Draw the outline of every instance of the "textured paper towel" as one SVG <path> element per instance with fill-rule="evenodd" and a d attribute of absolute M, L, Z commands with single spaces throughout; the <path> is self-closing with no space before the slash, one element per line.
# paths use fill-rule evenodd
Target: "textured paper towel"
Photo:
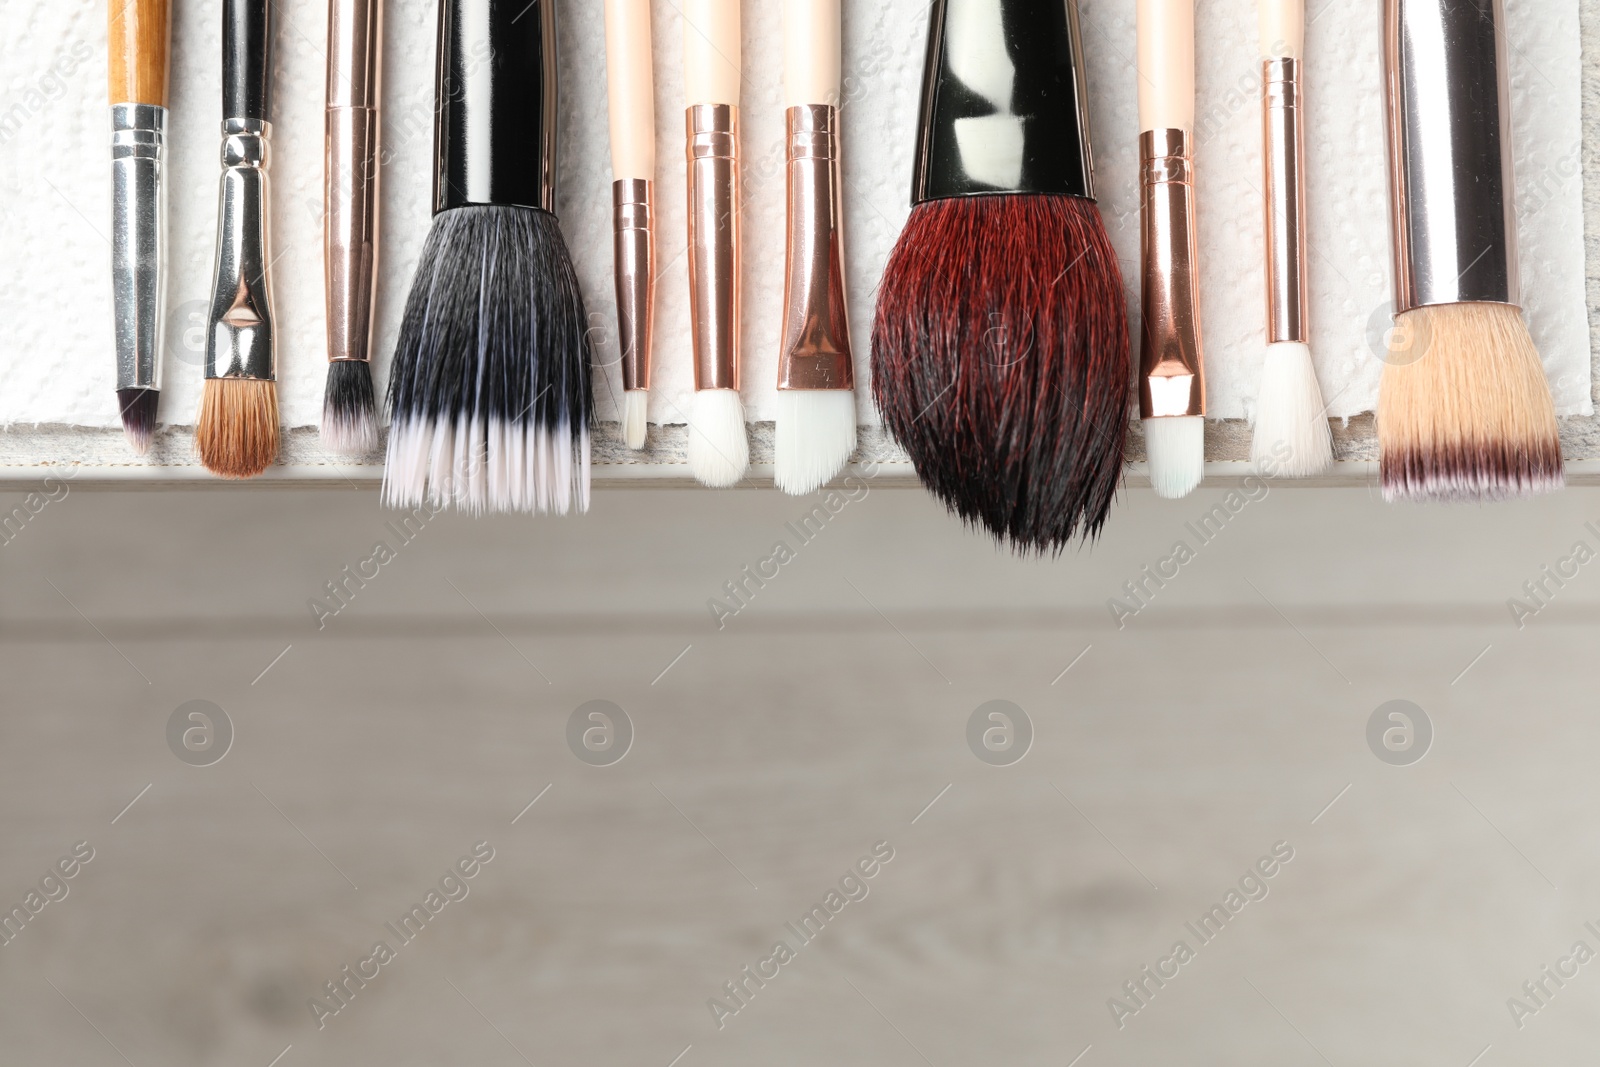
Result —
<path fill-rule="evenodd" d="M 116 426 L 110 328 L 105 6 L 0 0 L 8 31 L 0 55 L 0 421 Z M 1320 375 L 1335 416 L 1369 411 L 1375 401 L 1389 297 L 1378 4 L 1327 2 L 1309 31 L 1312 322 Z M 1562 414 L 1590 414 L 1581 199 L 1580 61 L 1577 0 L 1507 0 L 1525 304 Z M 1259 106 L 1254 5 L 1250 0 L 1206 0 L 1199 5 L 1198 125 L 1204 322 L 1212 416 L 1239 417 L 1250 409 L 1261 358 L 1262 305 Z M 273 157 L 273 232 L 282 411 L 289 426 L 314 425 L 320 413 L 324 366 L 320 233 L 325 2 L 278 0 Z M 850 294 L 860 382 L 866 383 L 868 331 L 877 278 L 905 217 L 927 0 L 847 3 L 844 111 Z M 220 3 L 203 0 L 174 6 L 170 316 L 162 422 L 192 423 L 200 391 L 200 338 L 214 245 L 220 93 Z M 562 4 L 561 213 L 600 342 L 597 392 L 601 418 L 613 418 L 618 389 L 610 252 L 610 194 L 601 3 L 585 0 Z M 771 419 L 782 296 L 783 187 L 780 4 L 745 2 L 745 394 L 751 419 Z M 435 7 L 420 0 L 387 5 L 383 251 L 377 343 L 382 377 L 428 222 Z M 683 422 L 691 387 L 684 245 L 680 20 L 677 4 L 655 3 L 661 260 L 657 362 L 651 421 Z M 1126 0 L 1083 2 L 1100 199 L 1133 296 L 1137 285 L 1136 90 L 1132 4 Z M 861 421 L 878 422 L 861 388 Z"/>

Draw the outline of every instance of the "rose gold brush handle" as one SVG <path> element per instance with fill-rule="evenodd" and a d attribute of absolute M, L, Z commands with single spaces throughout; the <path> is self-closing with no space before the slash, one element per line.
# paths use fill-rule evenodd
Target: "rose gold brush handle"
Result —
<path fill-rule="evenodd" d="M 605 0 L 606 45 L 614 217 L 614 269 L 623 389 L 629 391 L 650 389 L 654 316 L 655 264 L 654 203 L 655 155 L 653 55 L 649 0 Z"/>
<path fill-rule="evenodd" d="M 1142 209 L 1141 216 L 1143 334 L 1141 350 L 1140 418 L 1200 416 L 1206 411 L 1201 336 L 1192 130 L 1194 111 L 1194 0 L 1139 0 L 1137 8 Z"/>
<path fill-rule="evenodd" d="M 1309 303 L 1305 242 L 1306 203 L 1302 63 L 1304 39 L 1304 0 L 1261 0 L 1259 11 L 1260 44 L 1263 67 L 1263 153 L 1268 293 L 1268 343 L 1309 341 L 1305 312 Z"/>
<path fill-rule="evenodd" d="M 741 37 L 739 0 L 686 0 L 683 7 L 689 219 L 689 267 L 696 389 L 740 389 L 739 337 L 741 292 L 739 204 L 739 105 L 742 71 L 740 57 Z"/>
<path fill-rule="evenodd" d="M 370 359 L 379 248 L 378 231 L 379 175 L 379 103 L 382 30 L 381 0 L 330 0 L 327 57 L 324 216 L 325 290 L 329 361 Z"/>

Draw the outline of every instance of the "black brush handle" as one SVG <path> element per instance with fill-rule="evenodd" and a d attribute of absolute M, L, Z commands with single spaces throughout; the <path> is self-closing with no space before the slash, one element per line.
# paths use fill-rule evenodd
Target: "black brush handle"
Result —
<path fill-rule="evenodd" d="M 556 161 L 556 65 L 554 0 L 440 0 L 436 89 L 434 213 L 468 205 L 519 205 L 555 212 Z"/>
<path fill-rule="evenodd" d="M 1093 198 L 1092 164 L 1082 41 L 1076 0 L 938 0 L 931 9 L 911 203 L 943 198 L 1001 193 L 1044 193 Z M 952 39 L 964 42 L 954 63 L 945 43 Z"/>
<path fill-rule="evenodd" d="M 271 20 L 271 0 L 223 0 L 223 112 L 225 118 L 247 118 L 270 122 Z"/>

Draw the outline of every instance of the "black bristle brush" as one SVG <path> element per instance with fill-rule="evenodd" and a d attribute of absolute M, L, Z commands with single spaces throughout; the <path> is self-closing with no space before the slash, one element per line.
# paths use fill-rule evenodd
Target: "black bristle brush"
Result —
<path fill-rule="evenodd" d="M 439 11 L 433 226 L 427 238 L 404 313 L 388 389 L 391 426 L 384 480 L 385 504 L 409 508 L 427 501 L 479 514 L 490 511 L 557 512 L 588 509 L 592 399 L 586 313 L 575 272 L 555 215 L 556 133 L 555 0 L 441 0 Z"/>
<path fill-rule="evenodd" d="M 1121 472 L 1130 378 L 1126 304 L 1118 265 L 1093 196 L 1085 72 L 1076 0 L 936 0 L 931 10 L 910 218 L 889 259 L 879 292 L 872 341 L 873 394 L 891 434 L 909 454 L 921 479 L 953 512 L 1021 551 L 1058 552 L 1076 537 L 1093 538 L 1105 521 Z"/>

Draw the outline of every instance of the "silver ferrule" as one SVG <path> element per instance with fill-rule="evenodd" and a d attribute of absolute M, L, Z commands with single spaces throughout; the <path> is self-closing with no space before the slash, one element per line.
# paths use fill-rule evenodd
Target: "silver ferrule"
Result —
<path fill-rule="evenodd" d="M 838 107 L 817 104 L 792 107 L 787 110 L 787 249 L 783 338 L 778 375 L 778 389 L 853 389 L 853 364 L 845 296 Z"/>
<path fill-rule="evenodd" d="M 1502 0 L 1385 0 L 1385 45 L 1392 235 L 1397 313 L 1423 306 L 1472 301 L 1517 304 L 1520 300 L 1514 217 L 1514 187 Z"/>
<path fill-rule="evenodd" d="M 655 261 L 653 183 L 644 179 L 621 179 L 613 183 L 614 215 L 614 271 L 623 389 L 629 391 L 650 389 L 654 317 Z"/>
<path fill-rule="evenodd" d="M 164 333 L 166 237 L 165 149 L 166 107 L 147 104 L 124 103 L 112 105 L 112 262 L 114 325 L 117 359 L 117 389 L 160 389 L 160 354 Z"/>
<path fill-rule="evenodd" d="M 223 121 L 222 166 L 215 268 L 205 362 L 206 378 L 276 379 L 268 248 L 268 144 L 270 124 L 257 119 L 229 118 Z"/>
<path fill-rule="evenodd" d="M 1268 343 L 1309 341 L 1305 312 L 1309 303 L 1305 242 L 1306 203 L 1301 62 L 1290 57 L 1263 61 L 1263 86 L 1264 178 L 1266 185 L 1266 219 Z"/>

